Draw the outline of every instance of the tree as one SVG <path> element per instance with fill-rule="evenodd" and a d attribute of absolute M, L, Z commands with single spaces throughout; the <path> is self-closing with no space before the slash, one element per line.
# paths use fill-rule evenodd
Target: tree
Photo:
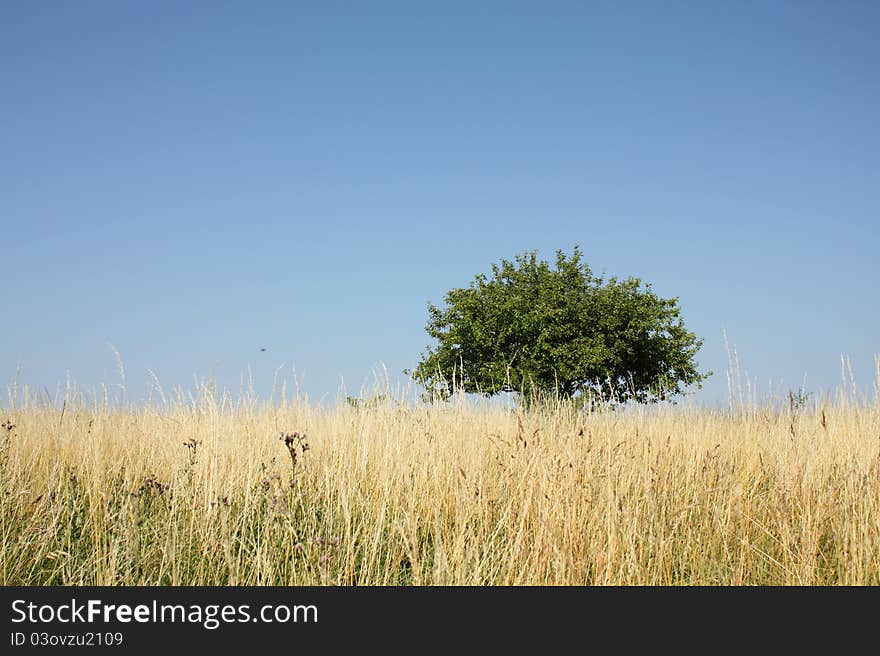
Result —
<path fill-rule="evenodd" d="M 660 298 L 637 278 L 622 279 L 594 277 L 576 245 L 570 258 L 558 250 L 555 269 L 531 251 L 492 265 L 492 276 L 477 275 L 467 288 L 453 289 L 446 294 L 444 308 L 428 304 L 429 320 L 425 329 L 438 343 L 424 354 L 412 375 L 429 393 L 445 397 L 454 391 L 491 395 L 504 391 L 558 395 L 563 398 L 612 399 L 618 402 L 665 400 L 684 392 L 689 384 L 699 385 L 710 373 L 699 374 L 694 358 L 703 342 L 683 326 L 677 298 Z"/>

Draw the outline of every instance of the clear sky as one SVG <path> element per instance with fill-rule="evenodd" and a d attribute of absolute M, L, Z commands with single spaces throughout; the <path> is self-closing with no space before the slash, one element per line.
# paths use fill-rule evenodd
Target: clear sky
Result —
<path fill-rule="evenodd" d="M 211 375 L 235 393 L 249 365 L 259 393 L 267 395 L 276 366 L 296 373 L 310 398 L 335 399 L 341 381 L 355 394 L 383 363 L 394 379 L 428 346 L 426 306 L 501 259 L 532 248 L 545 257 L 579 243 L 594 272 L 644 278 L 662 296 L 679 296 L 687 326 L 705 339 L 699 364 L 717 372 L 697 398 L 709 402 L 727 399 L 725 329 L 744 369 L 761 388 L 821 390 L 840 384 L 840 355 L 849 355 L 859 384 L 870 390 L 880 342 L 880 3 L 871 1 L 615 2 L 36 2 L 0 2 L 0 237 L 3 247 L 3 318 L 0 322 L 0 374 L 6 383 L 21 363 L 21 382 L 53 392 L 68 373 L 84 389 L 119 382 L 112 344 L 125 363 L 130 397 L 144 398 L 150 368 L 166 388 Z"/>

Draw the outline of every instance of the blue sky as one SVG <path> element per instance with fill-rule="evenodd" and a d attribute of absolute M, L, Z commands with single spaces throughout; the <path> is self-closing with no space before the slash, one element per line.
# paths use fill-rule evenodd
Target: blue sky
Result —
<path fill-rule="evenodd" d="M 859 384 L 870 391 L 880 340 L 878 247 L 880 243 L 880 5 L 873 2 L 704 2 L 461 2 L 430 3 L 158 2 L 5 2 L 0 5 L 0 238 L 3 244 L 4 319 L 0 324 L 0 374 L 9 382 L 21 363 L 21 382 L 53 392 L 68 373 L 84 389 L 119 382 L 111 343 L 125 362 L 130 397 L 144 397 L 150 368 L 167 388 L 211 375 L 235 393 L 249 366 L 259 393 L 268 394 L 275 368 L 297 375 L 310 398 L 335 399 L 341 380 L 356 394 L 383 362 L 394 378 L 428 346 L 426 306 L 502 259 L 533 248 L 547 258 L 578 243 L 595 272 L 644 278 L 663 296 L 679 296 L 687 326 L 705 339 L 699 362 L 716 373 L 697 398 L 710 403 L 727 397 L 725 329 L 743 368 L 761 388 L 827 390 L 840 384 L 840 355 L 849 355 Z"/>

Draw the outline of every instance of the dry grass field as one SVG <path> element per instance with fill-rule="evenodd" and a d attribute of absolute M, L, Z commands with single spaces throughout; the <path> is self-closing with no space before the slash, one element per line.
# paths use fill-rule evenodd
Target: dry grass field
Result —
<path fill-rule="evenodd" d="M 519 585 L 523 584 L 710 585 L 880 585 L 880 402 L 855 400 L 846 395 L 793 408 L 748 407 L 737 411 L 687 407 L 641 408 L 585 414 L 561 404 L 521 411 L 465 401 L 424 407 L 387 402 L 325 409 L 298 400 L 276 403 L 218 401 L 206 387 L 194 403 L 122 409 L 71 402 L 61 408 L 31 403 L 4 411 L 0 463 L 0 584 L 135 585 Z"/>

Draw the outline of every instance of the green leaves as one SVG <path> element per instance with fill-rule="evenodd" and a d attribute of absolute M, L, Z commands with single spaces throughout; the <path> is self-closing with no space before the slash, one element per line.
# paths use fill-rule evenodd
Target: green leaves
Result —
<path fill-rule="evenodd" d="M 708 376 L 698 372 L 694 358 L 703 341 L 684 328 L 676 298 L 662 299 L 638 279 L 595 278 L 576 245 L 570 258 L 558 250 L 554 269 L 545 261 L 539 261 L 535 252 L 528 252 L 491 266 L 492 276 L 477 275 L 467 288 L 452 289 L 445 295 L 445 307 L 428 306 L 427 332 L 437 343 L 422 357 L 412 376 L 425 387 L 428 398 L 447 398 L 454 390 L 490 395 L 510 389 L 523 393 L 555 394 L 567 398 L 580 395 L 616 400 L 646 402 L 671 398 L 692 384 L 698 385 Z"/>

